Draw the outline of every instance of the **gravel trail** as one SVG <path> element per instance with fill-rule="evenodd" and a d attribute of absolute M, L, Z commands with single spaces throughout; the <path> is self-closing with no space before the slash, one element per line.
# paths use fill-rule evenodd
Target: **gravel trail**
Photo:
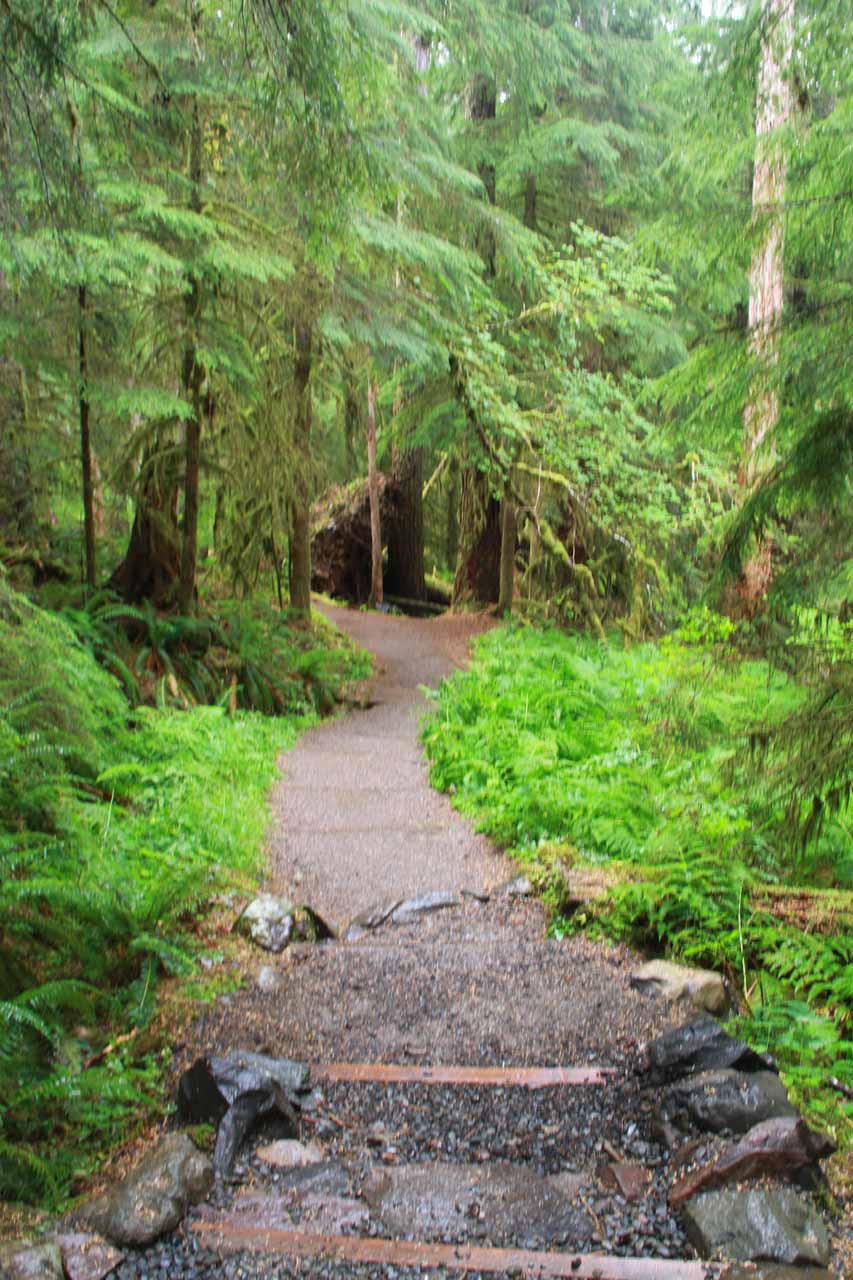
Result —
<path fill-rule="evenodd" d="M 454 904 L 365 930 L 351 940 L 294 945 L 279 955 L 247 951 L 245 985 L 205 1008 L 176 1049 L 176 1073 L 200 1055 L 247 1049 L 332 1068 L 315 1074 L 316 1103 L 295 1122 L 272 1118 L 249 1136 L 232 1172 L 178 1230 L 148 1249 L 130 1254 L 115 1272 L 117 1280 L 339 1280 L 438 1280 L 485 1275 L 466 1261 L 475 1253 L 490 1274 L 539 1276 L 549 1250 L 563 1275 L 679 1279 L 720 1276 L 720 1267 L 700 1265 L 667 1196 L 677 1170 L 702 1141 L 669 1148 L 656 1120 L 657 1091 L 639 1069 L 644 1043 L 684 1018 L 687 1010 L 641 995 L 629 983 L 637 955 L 581 936 L 549 940 L 541 903 L 506 889 L 516 869 L 430 789 L 417 738 L 423 684 L 436 685 L 465 660 L 470 636 L 487 625 L 486 618 L 422 621 L 324 608 L 329 617 L 378 657 L 370 709 L 314 729 L 283 762 L 283 776 L 275 794 L 271 890 L 286 893 L 340 924 L 381 903 L 439 890 Z M 503 1067 L 577 1067 L 584 1079 L 535 1088 L 493 1079 Z M 268 1144 L 294 1136 L 314 1149 L 309 1167 L 293 1169 L 271 1163 Z M 449 1084 L 423 1078 L 423 1069 L 439 1067 L 489 1068 L 490 1079 Z M 404 1066 L 407 1080 L 378 1081 L 364 1064 Z M 535 1251 L 523 1269 L 496 1260 L 493 1250 Z M 315 1242 L 324 1235 L 323 1256 L 293 1256 L 299 1238 Z"/>
<path fill-rule="evenodd" d="M 290 894 L 340 926 L 376 904 L 436 890 L 453 891 L 457 904 L 402 923 L 385 922 L 354 941 L 294 946 L 277 957 L 259 951 L 248 985 L 204 1010 L 179 1048 L 176 1066 L 186 1066 L 199 1054 L 245 1048 L 306 1061 L 497 1067 L 597 1066 L 613 1072 L 601 1085 L 540 1088 L 353 1082 L 322 1083 L 317 1109 L 300 1120 L 299 1137 L 320 1146 L 324 1157 L 315 1190 L 256 1157 L 257 1148 L 278 1135 L 274 1123 L 251 1137 L 234 1173 L 178 1234 L 122 1264 L 118 1280 L 266 1276 L 439 1277 L 445 1271 L 277 1257 L 212 1249 L 192 1229 L 201 1222 L 249 1226 L 260 1234 L 271 1226 L 509 1248 L 565 1248 L 654 1259 L 691 1259 L 694 1253 L 666 1202 L 670 1154 L 655 1141 L 651 1102 L 635 1069 L 641 1044 L 671 1023 L 673 1010 L 638 995 L 628 983 L 635 954 L 582 937 L 548 940 L 541 904 L 500 890 L 518 871 L 431 789 L 418 742 L 418 721 L 426 706 L 421 685 L 435 686 L 465 661 L 471 636 L 489 624 L 484 617 L 421 621 L 324 607 L 325 614 L 377 657 L 369 707 L 312 730 L 285 758 L 273 805 L 271 890 Z M 648 1191 L 637 1205 L 628 1204 L 606 1171 L 615 1153 L 648 1169 Z"/>
<path fill-rule="evenodd" d="M 306 901 L 327 918 L 342 923 L 389 896 L 407 897 L 437 888 L 487 890 L 512 874 L 512 867 L 454 811 L 448 799 L 431 790 L 418 742 L 418 722 L 427 705 L 420 686 L 435 687 L 464 661 L 470 637 L 489 625 L 484 617 L 441 619 L 433 622 L 327 606 L 321 611 L 358 643 L 375 653 L 376 676 L 372 683 L 369 708 L 323 724 L 305 736 L 283 762 L 282 778 L 273 795 L 272 878 L 276 887 Z"/>

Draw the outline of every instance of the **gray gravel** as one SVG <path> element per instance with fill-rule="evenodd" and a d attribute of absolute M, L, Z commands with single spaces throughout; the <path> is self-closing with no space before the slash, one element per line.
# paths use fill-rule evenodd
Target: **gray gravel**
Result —
<path fill-rule="evenodd" d="M 354 1061 L 537 1066 L 594 1064 L 619 1068 L 607 1085 L 539 1090 L 412 1085 L 340 1084 L 324 1086 L 317 1111 L 301 1119 L 301 1138 L 318 1142 L 346 1179 L 345 1197 L 358 1196 L 378 1170 L 407 1164 L 471 1166 L 504 1162 L 540 1175 L 575 1177 L 578 1209 L 593 1226 L 584 1249 L 651 1257 L 692 1257 L 692 1251 L 666 1203 L 669 1154 L 655 1144 L 650 1131 L 653 1099 L 643 1095 L 635 1068 L 641 1044 L 680 1016 L 629 987 L 635 954 L 578 937 L 555 942 L 544 937 L 545 915 L 536 901 L 499 897 L 484 903 L 471 899 L 403 925 L 386 923 L 357 943 L 295 946 L 279 957 L 258 953 L 257 973 L 247 975 L 247 986 L 203 1012 L 176 1053 L 176 1073 L 199 1055 L 241 1047 L 313 1062 Z M 375 707 L 313 731 L 284 762 L 284 776 L 275 794 L 272 889 L 305 901 L 338 924 L 386 899 L 436 890 L 490 890 L 518 871 L 429 788 L 416 740 L 422 683 L 436 683 L 462 660 L 470 624 L 432 623 L 347 612 L 334 619 L 379 654 L 382 671 L 374 689 Z M 418 1269 L 236 1255 L 221 1259 L 185 1231 L 126 1261 L 116 1274 L 122 1280 L 200 1280 L 205 1277 L 417 1277 Z M 257 1161 L 255 1147 L 278 1134 L 273 1124 L 255 1136 L 236 1164 L 235 1182 L 219 1187 L 205 1213 L 227 1214 L 240 1196 L 286 1192 L 288 1176 Z M 628 1205 L 606 1176 L 614 1151 L 651 1169 L 651 1188 L 639 1205 Z M 471 1228 L 475 1242 L 534 1248 L 538 1241 L 508 1227 L 500 1238 L 483 1242 Z M 362 1228 L 369 1234 L 385 1234 L 374 1213 Z M 447 1240 L 466 1239 L 455 1226 Z"/>
<path fill-rule="evenodd" d="M 418 723 L 427 706 L 420 686 L 436 686 L 458 666 L 466 651 L 468 636 L 485 625 L 475 618 L 433 622 L 326 607 L 322 611 L 355 640 L 376 654 L 376 675 L 371 687 L 371 707 L 317 727 L 282 759 L 282 778 L 273 794 L 273 878 L 280 889 L 308 902 L 323 915 L 342 924 L 391 893 L 409 896 L 436 888 L 492 887 L 512 873 L 510 865 L 453 810 L 448 798 L 431 791 L 418 744 Z"/>

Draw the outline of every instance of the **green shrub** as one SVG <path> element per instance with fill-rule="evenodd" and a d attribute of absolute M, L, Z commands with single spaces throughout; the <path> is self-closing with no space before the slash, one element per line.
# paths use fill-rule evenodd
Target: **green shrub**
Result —
<path fill-rule="evenodd" d="M 782 777 L 800 787 L 800 757 L 783 757 L 783 768 L 760 769 L 751 762 L 751 741 L 760 730 L 774 764 L 784 754 L 787 726 L 810 711 L 812 693 L 765 662 L 744 661 L 732 645 L 732 624 L 705 611 L 695 615 L 682 631 L 660 643 L 626 650 L 558 632 L 510 627 L 481 638 L 472 667 L 440 688 L 423 731 L 434 785 L 451 792 L 456 806 L 529 866 L 560 908 L 550 863 L 553 846 L 569 847 L 589 863 L 621 860 L 626 874 L 603 902 L 583 914 L 584 926 L 726 972 L 751 1013 L 745 1024 L 753 1041 L 771 1043 L 804 1104 L 844 1140 L 853 1141 L 853 1106 L 826 1089 L 829 1076 L 853 1088 L 850 1009 L 853 1004 L 853 958 L 849 938 L 808 934 L 774 920 L 762 906 L 761 885 L 777 880 L 805 884 L 815 877 L 841 887 L 850 886 L 853 845 L 839 789 L 804 845 L 800 822 L 787 820 L 791 793 L 779 785 Z M 784 1033 L 782 1010 L 800 1008 L 799 1027 Z M 557 916 L 551 926 L 557 934 L 578 926 Z M 806 811 L 812 800 L 801 789 L 799 803 Z M 836 778 L 840 754 L 830 760 Z"/>
<path fill-rule="evenodd" d="M 192 920 L 216 889 L 254 884 L 261 866 L 268 815 L 266 800 L 278 757 L 338 694 L 343 680 L 366 672 L 365 659 L 324 624 L 314 632 L 261 610 L 225 610 L 222 625 L 151 616 L 131 648 L 110 602 L 80 612 L 75 624 L 41 610 L 0 584 L 0 1094 L 0 1196 L 60 1202 L 102 1151 L 163 1103 L 158 1093 L 161 1067 L 149 1050 L 138 1054 L 131 1034 L 151 1022 L 162 973 L 190 974 L 196 966 Z M 119 670 L 151 671 L 150 662 L 168 661 L 187 689 L 191 661 L 210 653 L 228 632 L 245 680 L 250 669 L 267 672 L 273 718 L 233 709 L 228 678 L 226 705 L 196 705 L 180 690 L 154 707 L 128 705 L 135 686 Z M 111 1040 L 121 1049 L 100 1057 Z"/>

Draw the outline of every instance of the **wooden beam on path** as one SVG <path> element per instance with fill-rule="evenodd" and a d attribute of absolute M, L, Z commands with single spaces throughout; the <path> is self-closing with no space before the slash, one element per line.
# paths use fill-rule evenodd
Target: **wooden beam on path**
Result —
<path fill-rule="evenodd" d="M 531 1090 L 562 1086 L 603 1084 L 607 1078 L 616 1074 L 616 1069 L 599 1067 L 587 1068 L 553 1067 L 542 1068 L 455 1066 L 430 1066 L 375 1063 L 335 1063 L 310 1066 L 312 1080 L 331 1082 L 408 1083 L 442 1085 L 465 1085 L 499 1087 L 523 1087 Z"/>
<path fill-rule="evenodd" d="M 499 1275 L 514 1275 L 545 1280 L 706 1280 L 708 1269 L 703 1263 L 652 1258 L 629 1258 L 592 1254 L 547 1252 L 335 1235 L 231 1225 L 227 1223 L 196 1222 L 190 1225 L 208 1247 L 226 1252 L 249 1251 L 301 1259 L 322 1258 L 361 1264 L 424 1268 L 434 1268 Z"/>

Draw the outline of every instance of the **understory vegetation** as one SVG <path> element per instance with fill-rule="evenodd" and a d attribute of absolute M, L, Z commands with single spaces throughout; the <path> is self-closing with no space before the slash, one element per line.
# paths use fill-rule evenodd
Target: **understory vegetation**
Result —
<path fill-rule="evenodd" d="M 152 1025 L 162 975 L 192 975 L 201 956 L 193 924 L 216 892 L 253 888 L 262 869 L 268 794 L 279 753 L 334 702 L 344 680 L 367 674 L 365 660 L 322 623 L 308 629 L 257 603 L 226 607 L 220 622 L 130 615 L 113 604 L 48 613 L 0 583 L 0 1093 L 0 1198 L 59 1202 L 110 1148 L 161 1109 L 160 1037 Z M 137 626 L 133 642 L 118 626 L 119 617 Z M 218 688 L 212 680 L 214 647 L 221 660 Z M 272 716 L 240 709 L 257 705 Z M 146 690 L 151 706 L 138 701 Z"/>
<path fill-rule="evenodd" d="M 743 639 L 731 623 L 706 611 L 695 614 L 682 629 L 658 643 L 629 648 L 554 631 L 505 628 L 481 638 L 472 668 L 443 685 L 423 733 L 435 786 L 452 793 L 454 804 L 526 865 L 550 902 L 554 932 L 586 928 L 725 971 L 740 1010 L 739 1029 L 755 1046 L 773 1052 L 803 1105 L 844 1144 L 853 1141 L 853 836 L 847 809 L 832 802 L 840 787 L 830 756 L 817 757 L 800 734 L 785 734 L 834 681 L 850 686 L 851 628 L 839 632 L 841 652 L 813 689 L 773 663 L 744 656 Z M 579 905 L 571 890 L 572 872 L 600 867 L 603 896 Z M 838 723 L 836 746 L 850 764 L 850 717 Z"/>
<path fill-rule="evenodd" d="M 105 1148 L 155 1104 L 158 1074 L 152 1011 L 159 975 L 185 972 L 195 958 L 194 915 L 215 889 L 256 868 L 274 756 L 365 668 L 312 615 L 312 591 L 429 614 L 451 604 L 543 626 L 484 640 L 476 667 L 443 690 L 427 738 L 436 783 L 541 877 L 559 930 L 585 925 L 726 968 L 752 1042 L 772 1048 L 810 1109 L 847 1141 L 851 1130 L 851 795 L 853 791 L 853 361 L 853 58 L 849 0 L 268 0 L 0 0 L 0 1098 L 0 1195 L 61 1201 Z M 570 916 L 563 866 L 594 865 L 609 895 Z"/>

